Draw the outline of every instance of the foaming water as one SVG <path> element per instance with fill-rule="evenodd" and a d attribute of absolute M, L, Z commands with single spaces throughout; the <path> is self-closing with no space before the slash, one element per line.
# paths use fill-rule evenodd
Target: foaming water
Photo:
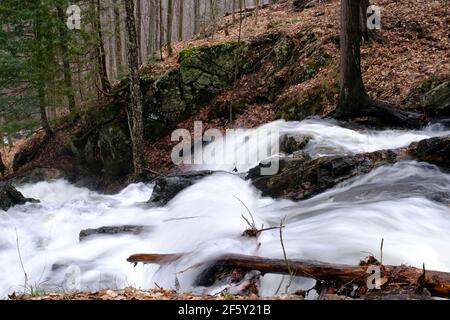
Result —
<path fill-rule="evenodd" d="M 267 147 L 269 157 L 279 154 L 270 150 L 278 150 L 275 146 L 279 140 L 273 138 L 274 134 L 278 137 L 289 134 L 310 136 L 312 138 L 305 149 L 313 158 L 322 156 L 340 154 L 353 154 L 386 149 L 394 149 L 408 146 L 413 142 L 437 136 L 450 135 L 450 130 L 439 124 L 430 125 L 420 130 L 370 130 L 358 131 L 339 126 L 336 122 L 331 120 L 310 119 L 299 122 L 288 122 L 284 120 L 278 120 L 251 130 L 240 130 L 205 147 L 203 153 L 204 164 L 192 167 L 198 170 L 214 170 L 231 171 L 236 167 L 241 172 L 246 172 L 264 159 L 261 155 L 261 148 Z M 229 160 L 231 154 L 240 160 L 235 162 Z"/>
<path fill-rule="evenodd" d="M 59 291 L 65 288 L 68 270 L 73 266 L 80 268 L 81 290 L 97 290 L 103 288 L 121 288 L 129 285 L 146 289 L 158 286 L 196 292 L 216 292 L 226 285 L 206 289 L 193 286 L 194 280 L 203 269 L 197 265 L 206 258 L 227 253 L 239 253 L 281 258 L 282 254 L 278 230 L 263 232 L 258 240 L 241 237 L 247 226 L 242 216 L 249 218 L 247 210 L 241 202 L 251 211 L 257 225 L 267 227 L 278 226 L 285 217 L 284 240 L 288 258 L 313 259 L 331 262 L 354 264 L 369 254 L 379 255 L 380 240 L 385 239 L 383 255 L 384 262 L 388 264 L 406 263 L 420 267 L 424 261 L 429 269 L 450 271 L 450 196 L 450 175 L 443 173 L 430 164 L 407 161 L 381 167 L 364 176 L 347 181 L 313 198 L 299 202 L 263 198 L 250 182 L 230 173 L 217 173 L 202 180 L 182 192 L 163 208 L 148 208 L 145 204 L 152 192 L 152 185 L 134 184 L 115 195 L 104 195 L 74 186 L 63 180 L 24 185 L 18 189 L 26 196 L 40 199 L 41 203 L 18 206 L 0 214 L 0 298 L 14 291 L 23 291 L 24 277 L 18 250 L 28 277 L 28 284 L 53 291 Z M 371 151 L 384 148 L 402 147 L 413 141 L 446 133 L 441 129 L 431 127 L 418 132 L 387 131 L 362 133 L 340 128 L 328 122 L 309 121 L 301 123 L 276 122 L 268 125 L 282 126 L 289 132 L 312 134 L 314 138 L 307 149 L 317 156 L 326 150 L 331 153 Z M 182 260 L 163 267 L 148 265 L 134 267 L 125 260 L 130 254 L 143 253 L 188 253 Z M 146 225 L 145 232 L 139 235 L 92 236 L 80 243 L 78 234 L 82 229 L 117 225 Z M 281 276 L 267 275 L 261 281 L 261 293 L 267 296 L 273 295 L 279 286 Z M 290 290 L 311 286 L 311 281 L 298 278 Z"/>

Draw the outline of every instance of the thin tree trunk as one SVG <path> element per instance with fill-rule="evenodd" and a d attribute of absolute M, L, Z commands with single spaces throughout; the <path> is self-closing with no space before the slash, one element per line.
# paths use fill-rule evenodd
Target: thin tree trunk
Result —
<path fill-rule="evenodd" d="M 200 31 L 200 0 L 194 0 L 194 34 L 198 34 Z"/>
<path fill-rule="evenodd" d="M 63 9 L 59 4 L 56 6 L 58 18 L 61 22 L 59 26 L 60 44 L 61 58 L 63 65 L 63 73 L 65 88 L 66 96 L 68 100 L 69 109 L 72 114 L 76 108 L 75 96 L 72 81 L 72 74 L 69 59 L 68 41 L 67 40 L 68 35 L 66 30 L 65 21 L 66 16 Z"/>
<path fill-rule="evenodd" d="M 149 0 L 149 34 L 148 45 L 149 59 L 153 58 L 155 52 L 156 44 L 155 46 L 156 40 L 156 29 L 157 31 L 156 24 L 157 26 L 156 19 L 156 9 L 155 0 Z"/>
<path fill-rule="evenodd" d="M 134 6 L 133 1 L 125 1 L 126 16 L 127 40 L 128 44 L 127 49 L 127 55 L 130 72 L 130 112 L 128 112 L 128 118 L 130 129 L 130 133 L 133 146 L 133 155 L 134 177 L 137 181 L 142 175 L 144 166 L 143 160 L 144 152 L 143 123 L 143 110 L 142 93 L 140 83 L 138 53 L 138 45 L 135 21 L 134 16 Z"/>
<path fill-rule="evenodd" d="M 163 51 L 164 32 L 163 23 L 163 13 L 162 0 L 159 0 L 159 48 L 161 60 L 164 60 Z"/>
<path fill-rule="evenodd" d="M 179 0 L 179 7 L 178 26 L 178 39 L 179 41 L 183 41 L 183 36 L 184 18 L 184 0 Z"/>
<path fill-rule="evenodd" d="M 116 70 L 118 74 L 123 63 L 122 56 L 122 47 L 121 26 L 120 4 L 120 0 L 114 0 L 113 4 L 114 22 L 114 32 L 115 46 L 116 68 Z"/>
<path fill-rule="evenodd" d="M 141 65 L 143 63 L 142 58 L 141 33 L 141 25 L 142 17 L 141 4 L 141 0 L 136 0 L 136 32 L 137 36 L 138 52 L 138 57 L 139 65 Z"/>
<path fill-rule="evenodd" d="M 96 47 L 96 53 L 98 65 L 101 90 L 106 93 L 110 92 L 111 88 L 107 73 L 106 61 L 106 57 L 103 39 L 101 27 L 101 7 L 100 0 L 97 0 L 96 3 L 92 0 L 91 2 L 93 5 L 96 13 L 95 24 L 95 28 L 97 35 L 98 39 L 98 43 Z"/>
<path fill-rule="evenodd" d="M 172 36 L 173 16 L 173 0 L 168 0 L 167 17 L 167 29 L 166 42 L 167 46 L 168 56 L 172 56 L 173 52 L 172 45 Z"/>

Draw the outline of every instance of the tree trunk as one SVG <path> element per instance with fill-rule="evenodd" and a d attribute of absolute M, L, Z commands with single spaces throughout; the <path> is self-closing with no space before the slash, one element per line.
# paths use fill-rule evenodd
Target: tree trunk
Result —
<path fill-rule="evenodd" d="M 128 112 L 128 119 L 133 147 L 133 155 L 134 177 L 136 181 L 142 176 L 144 164 L 143 161 L 144 149 L 143 126 L 143 116 L 142 93 L 140 85 L 137 36 L 134 15 L 134 6 L 133 1 L 125 1 L 126 17 L 126 26 L 128 35 L 127 40 L 128 44 L 127 51 L 128 62 L 130 71 L 130 112 Z"/>
<path fill-rule="evenodd" d="M 141 23 L 142 19 L 141 4 L 141 0 L 136 0 L 136 33 L 137 37 L 138 53 L 138 57 L 139 65 L 141 65 L 143 63 L 142 58 L 141 33 Z"/>
<path fill-rule="evenodd" d="M 58 17 L 60 21 L 59 29 L 60 43 L 61 58 L 63 65 L 63 73 L 65 88 L 66 96 L 68 100 L 69 109 L 72 114 L 76 108 L 75 96 L 72 81 L 72 75 L 71 68 L 69 60 L 68 39 L 67 40 L 68 35 L 66 29 L 65 23 L 66 17 L 63 9 L 59 4 L 56 7 Z"/>
<path fill-rule="evenodd" d="M 396 125 L 415 128 L 420 127 L 423 123 L 423 117 L 419 112 L 406 111 L 382 102 L 370 99 L 366 92 L 362 78 L 361 67 L 360 47 L 362 39 L 361 28 L 361 6 L 360 2 L 352 0 L 341 0 L 341 35 L 340 40 L 341 50 L 340 73 L 340 96 L 338 104 L 333 115 L 338 118 L 353 118 L 370 116 L 382 121 L 376 125 Z"/>
<path fill-rule="evenodd" d="M 149 17 L 150 15 L 149 24 L 149 31 L 148 48 L 149 58 L 152 59 L 155 53 L 156 43 L 157 18 L 155 0 L 149 0 Z"/>
<path fill-rule="evenodd" d="M 119 75 L 120 68 L 123 64 L 122 55 L 122 47 L 121 26 L 120 4 L 119 0 L 114 0 L 113 4 L 114 24 L 114 32 L 115 46 L 116 68 L 116 70 Z"/>
<path fill-rule="evenodd" d="M 166 40 L 168 56 L 172 56 L 173 52 L 172 45 L 172 36 L 173 16 L 173 0 L 168 0 L 167 17 L 167 29 Z"/>
<path fill-rule="evenodd" d="M 163 52 L 164 31 L 163 24 L 163 13 L 162 0 L 159 0 L 159 48 L 161 60 L 163 60 L 164 59 Z"/>
<path fill-rule="evenodd" d="M 50 127 L 46 111 L 46 101 L 45 88 L 40 84 L 39 83 L 38 92 L 39 108 L 40 112 L 40 116 L 41 124 L 47 134 L 50 135 L 52 134 L 52 131 Z"/>
<path fill-rule="evenodd" d="M 200 0 L 194 0 L 194 34 L 198 34 L 200 31 Z"/>
<path fill-rule="evenodd" d="M 98 43 L 96 47 L 96 56 L 98 65 L 99 75 L 101 90 L 106 93 L 110 93 L 111 87 L 107 73 L 106 61 L 106 57 L 101 27 L 101 7 L 100 0 L 97 0 L 96 3 L 92 0 L 91 1 L 93 6 L 96 14 L 95 21 L 95 28 L 97 35 L 98 39 Z"/>
<path fill-rule="evenodd" d="M 179 6 L 178 25 L 178 39 L 179 41 L 183 41 L 183 36 L 184 18 L 184 0 L 179 0 Z"/>

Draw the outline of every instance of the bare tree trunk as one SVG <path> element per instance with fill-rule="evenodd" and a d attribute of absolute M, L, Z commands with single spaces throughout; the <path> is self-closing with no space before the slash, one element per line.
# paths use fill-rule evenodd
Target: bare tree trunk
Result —
<path fill-rule="evenodd" d="M 179 41 L 183 41 L 183 36 L 184 18 L 184 0 L 179 0 L 179 6 L 178 25 L 178 39 Z"/>
<path fill-rule="evenodd" d="M 149 54 L 149 58 L 152 58 L 156 50 L 155 51 L 156 45 L 156 34 L 157 26 L 156 17 L 157 19 L 155 0 L 149 0 L 149 29 L 148 50 Z"/>
<path fill-rule="evenodd" d="M 143 63 L 142 58 L 141 33 L 141 25 L 142 17 L 141 4 L 141 0 L 136 0 L 136 32 L 137 36 L 138 52 L 138 57 L 139 65 L 141 65 Z"/>
<path fill-rule="evenodd" d="M 163 23 L 163 13 L 162 0 L 159 0 L 159 48 L 161 60 L 164 60 L 163 51 L 164 32 Z"/>
<path fill-rule="evenodd" d="M 91 0 L 91 4 L 92 4 L 96 14 L 94 27 L 96 31 L 98 38 L 98 43 L 96 47 L 96 56 L 98 65 L 101 90 L 106 93 L 110 92 L 111 88 L 107 73 L 106 60 L 106 56 L 104 46 L 102 33 L 101 26 L 101 7 L 100 0 L 95 1 Z"/>
<path fill-rule="evenodd" d="M 167 46 L 168 56 L 172 56 L 173 52 L 172 45 L 172 36 L 173 16 L 173 0 L 168 0 L 167 17 L 167 27 L 166 42 Z"/>
<path fill-rule="evenodd" d="M 194 34 L 198 34 L 200 31 L 200 0 L 194 0 Z"/>
<path fill-rule="evenodd" d="M 143 158 L 144 154 L 143 121 L 143 110 L 142 93 L 140 83 L 139 69 L 138 52 L 138 45 L 134 15 L 134 6 L 133 1 L 125 1 L 126 16 L 127 40 L 128 44 L 127 49 L 127 55 L 130 72 L 130 112 L 128 112 L 128 119 L 133 147 L 133 155 L 134 177 L 137 181 L 142 175 L 144 166 Z"/>
<path fill-rule="evenodd" d="M 116 68 L 117 73 L 119 73 L 120 67 L 121 67 L 123 63 L 122 58 L 122 47 L 121 26 L 120 4 L 119 0 L 114 0 L 113 4 L 114 22 L 114 32 L 115 46 Z"/>

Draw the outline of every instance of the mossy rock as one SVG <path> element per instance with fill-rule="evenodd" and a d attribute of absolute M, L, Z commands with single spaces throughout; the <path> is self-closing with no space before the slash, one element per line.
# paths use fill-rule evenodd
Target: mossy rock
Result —
<path fill-rule="evenodd" d="M 281 96 L 275 103 L 275 107 L 277 118 L 281 118 L 290 121 L 298 121 L 303 120 L 309 116 L 320 115 L 323 113 L 324 106 L 327 100 L 325 91 L 322 86 L 308 92 L 301 92 L 293 96 Z"/>
<path fill-rule="evenodd" d="M 450 116 L 450 81 L 445 81 L 421 96 L 420 101 L 421 106 L 425 109 L 428 115 L 433 116 Z"/>
<path fill-rule="evenodd" d="M 293 51 L 295 47 L 295 45 L 291 38 L 283 38 L 277 45 L 274 49 L 275 58 L 274 60 L 274 64 L 276 68 L 280 68 L 287 64 L 288 63 L 292 57 Z"/>
<path fill-rule="evenodd" d="M 112 177 L 123 176 L 129 173 L 132 167 L 132 144 L 127 130 L 118 125 L 114 124 L 103 128 L 99 133 L 98 140 L 99 156 L 102 163 L 102 173 L 108 177 Z"/>

